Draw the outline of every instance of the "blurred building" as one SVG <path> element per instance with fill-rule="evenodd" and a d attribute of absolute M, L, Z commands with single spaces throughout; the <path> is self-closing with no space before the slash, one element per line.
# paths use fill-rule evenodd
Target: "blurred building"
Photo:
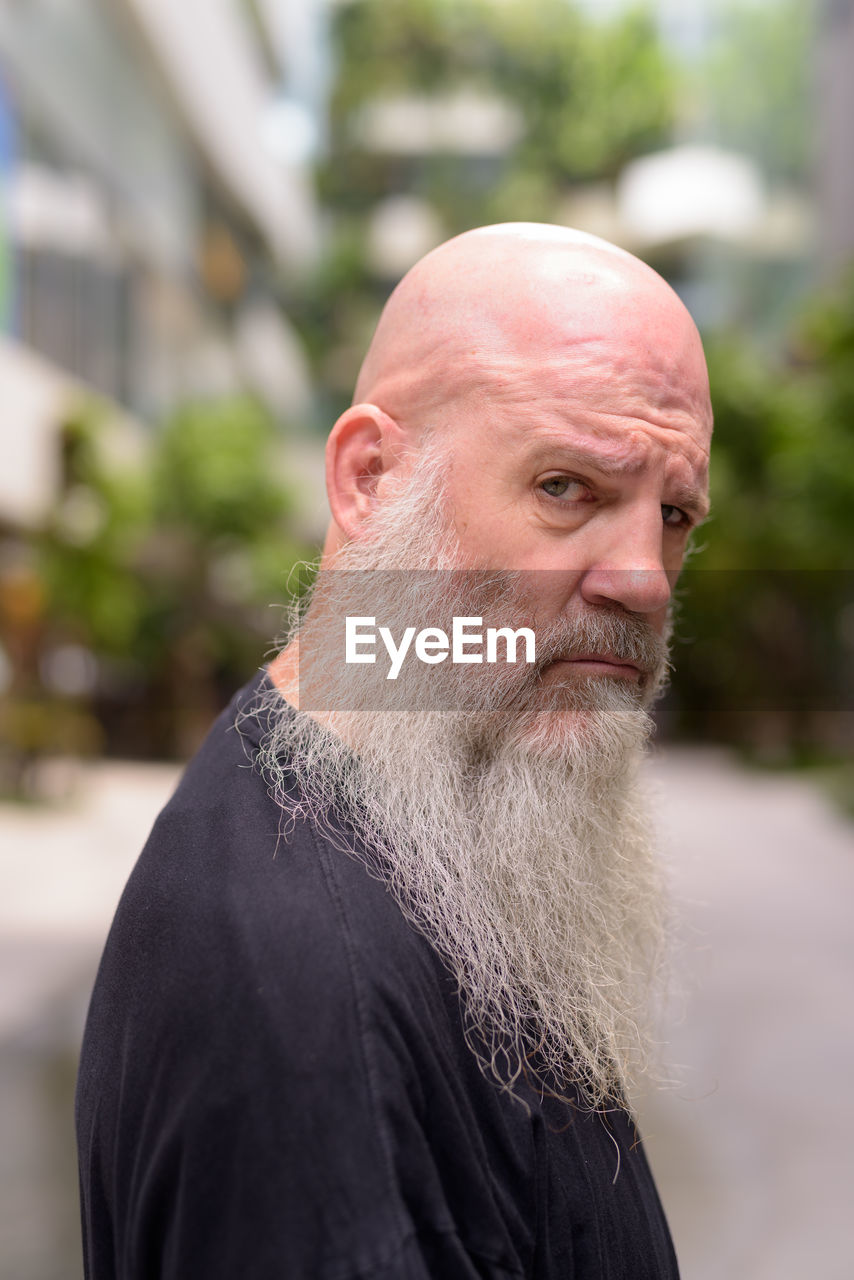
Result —
<path fill-rule="evenodd" d="M 312 104 L 283 113 L 280 87 L 301 56 L 310 63 L 317 31 L 280 21 L 282 5 L 218 0 L 0 0 L 0 298 L 4 452 L 13 447 L 15 465 L 0 470 L 0 517 L 13 524 L 37 523 L 51 497 L 58 408 L 77 386 L 94 388 L 144 420 L 156 417 L 184 396 L 226 392 L 244 385 L 259 392 L 281 416 L 296 419 L 308 414 L 310 391 L 305 361 L 279 301 L 283 288 L 313 260 L 318 250 L 318 223 L 308 172 Z"/>

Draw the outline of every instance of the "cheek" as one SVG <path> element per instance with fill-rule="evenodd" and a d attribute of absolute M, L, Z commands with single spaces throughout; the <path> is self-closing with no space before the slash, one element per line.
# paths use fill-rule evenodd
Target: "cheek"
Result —
<path fill-rule="evenodd" d="M 515 479 L 507 474 L 506 458 L 496 442 L 482 442 L 478 440 L 459 447 L 448 460 L 445 483 L 448 500 L 459 532 L 482 540 L 511 535 L 514 528 L 518 526 L 519 513 L 515 506 L 517 498 Z"/>
<path fill-rule="evenodd" d="M 576 609 L 579 598 L 579 590 L 582 574 L 559 569 L 537 569 L 521 569 L 514 597 L 522 623 L 534 626 L 535 630 L 553 625 L 558 619 Z"/>
<path fill-rule="evenodd" d="M 451 493 L 451 507 L 455 529 L 460 546 L 481 564 L 488 567 L 505 568 L 512 567 L 514 549 L 518 546 L 515 522 L 493 504 L 479 500 L 475 502 L 472 495 L 464 493 L 458 496 Z"/>

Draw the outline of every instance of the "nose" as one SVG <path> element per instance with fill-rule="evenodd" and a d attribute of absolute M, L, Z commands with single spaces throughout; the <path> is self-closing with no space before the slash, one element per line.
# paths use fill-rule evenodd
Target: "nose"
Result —
<path fill-rule="evenodd" d="M 672 592 L 672 582 L 663 562 L 663 529 L 660 507 L 656 506 L 653 512 L 637 512 L 619 528 L 612 527 L 607 543 L 598 549 L 591 565 L 582 576 L 579 587 L 583 599 L 589 604 L 599 606 L 616 604 L 630 612 L 648 616 L 660 613 L 668 607 Z"/>

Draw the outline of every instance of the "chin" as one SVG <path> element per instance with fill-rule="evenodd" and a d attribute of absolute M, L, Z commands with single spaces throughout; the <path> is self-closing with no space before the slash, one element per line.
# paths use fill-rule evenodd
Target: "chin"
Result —
<path fill-rule="evenodd" d="M 518 744 L 531 759 L 553 762 L 569 761 L 578 757 L 579 751 L 583 751 L 586 737 L 584 719 L 584 713 L 547 713 L 536 723 L 527 727 L 520 736 Z"/>
<path fill-rule="evenodd" d="M 624 750 L 644 746 L 652 728 L 646 708 L 644 694 L 636 682 L 598 677 L 585 677 L 540 687 L 538 698 L 530 703 L 507 727 L 507 740 L 511 748 L 520 750 L 529 758 L 583 767 L 592 766 L 608 772 L 612 764 L 624 757 Z"/>
<path fill-rule="evenodd" d="M 586 746 L 592 747 L 601 731 L 601 719 L 592 708 L 573 706 L 560 708 L 552 707 L 527 714 L 508 729 L 508 741 L 511 747 L 518 749 L 530 758 L 553 761 L 570 760 L 584 752 Z"/>

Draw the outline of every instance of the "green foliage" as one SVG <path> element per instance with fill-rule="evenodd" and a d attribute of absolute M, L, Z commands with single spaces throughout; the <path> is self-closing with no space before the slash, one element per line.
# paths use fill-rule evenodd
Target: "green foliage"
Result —
<path fill-rule="evenodd" d="M 242 397 L 209 403 L 193 403 L 178 409 L 163 427 L 158 439 L 154 470 L 154 509 L 158 524 L 186 528 L 201 542 L 218 537 L 253 538 L 258 531 L 276 523 L 288 513 L 289 501 L 269 467 L 276 428 L 259 403 Z"/>
<path fill-rule="evenodd" d="M 695 555 L 681 585 L 676 661 L 683 728 L 751 743 L 768 737 L 783 754 L 816 746 L 851 749 L 851 721 L 854 717 L 854 632 L 850 624 L 854 610 L 854 278 L 835 295 L 813 302 L 785 363 L 774 365 L 740 341 L 718 342 L 708 349 L 715 418 L 712 464 L 713 516 L 702 536 L 705 548 Z M 848 708 L 849 722 L 836 714 Z"/>
<path fill-rule="evenodd" d="M 319 194 L 330 216 L 331 242 L 319 274 L 293 303 L 292 313 L 318 363 L 320 382 L 332 392 L 333 410 L 342 408 L 389 285 L 375 278 L 367 261 L 366 231 L 370 215 L 384 198 L 404 194 L 424 200 L 433 209 L 445 237 L 487 223 L 518 220 L 561 221 L 561 202 L 575 183 L 613 178 L 628 159 L 669 142 L 676 111 L 676 74 L 644 8 L 629 10 L 609 21 L 592 22 L 568 0 L 358 0 L 334 9 L 333 38 L 336 67 L 330 107 L 330 146 L 318 176 Z M 459 91 L 479 93 L 501 101 L 519 117 L 520 137 L 502 154 L 459 154 L 448 148 L 424 155 L 380 153 L 367 148 L 359 126 L 364 108 L 400 95 L 442 100 Z"/>
<path fill-rule="evenodd" d="M 556 183 L 614 176 L 630 158 L 668 142 L 674 119 L 674 82 L 672 70 L 658 42 L 652 21 L 642 10 L 631 11 L 606 25 L 582 24 L 559 0 L 528 8 L 521 6 L 497 7 L 496 13 L 513 19 L 501 49 L 514 89 L 513 98 L 523 113 L 525 132 L 516 163 L 550 176 Z"/>
<path fill-rule="evenodd" d="M 239 397 L 181 406 L 132 462 L 110 461 L 110 425 L 92 405 L 73 415 L 64 431 L 64 493 L 52 521 L 38 540 L 39 572 L 47 605 L 41 641 L 46 651 L 71 642 L 93 653 L 116 702 L 138 703 L 130 749 L 184 753 L 192 744 L 195 728 L 185 734 L 177 721 L 191 708 L 201 729 L 221 697 L 216 688 L 232 689 L 256 669 L 278 626 L 277 608 L 286 600 L 289 572 L 306 551 L 292 533 L 294 502 L 282 480 L 281 441 L 269 416 L 254 400 Z"/>
<path fill-rule="evenodd" d="M 109 654 L 126 653 L 141 628 L 147 607 L 145 586 L 131 570 L 147 537 L 152 515 L 149 476 L 143 471 L 110 467 L 98 440 L 109 425 L 103 410 L 95 402 L 79 406 L 68 418 L 63 433 L 63 492 L 40 542 L 42 572 L 54 624 L 73 638 L 90 642 L 95 650 Z"/>
<path fill-rule="evenodd" d="M 703 86 L 714 141 L 757 158 L 769 178 L 804 184 L 809 179 L 814 131 L 812 116 L 813 63 L 809 55 L 816 18 L 815 0 L 776 0 L 774 4 L 742 0 L 728 5 L 717 17 L 717 33 L 703 67 L 692 72 Z"/>
<path fill-rule="evenodd" d="M 813 305 L 787 365 L 779 369 L 750 350 L 743 342 L 725 341 L 711 346 L 708 353 L 715 411 L 712 487 L 714 517 L 705 564 L 721 568 L 837 571 L 853 567 L 854 558 L 854 281 L 840 296 Z"/>
<path fill-rule="evenodd" d="M 391 189 L 424 184 L 426 172 L 442 164 L 439 156 L 413 167 L 398 159 L 364 154 L 353 129 L 358 109 L 385 96 L 412 93 L 440 97 L 463 88 L 487 91 L 519 110 L 524 137 L 500 169 L 478 192 L 477 171 L 470 158 L 454 158 L 433 190 L 439 210 L 449 217 L 449 232 L 488 220 L 489 199 L 498 175 L 501 184 L 519 172 L 534 172 L 550 181 L 553 199 L 565 182 L 614 174 L 629 157 L 665 142 L 674 119 L 674 73 L 656 37 L 652 20 L 641 10 L 630 11 L 608 23 L 587 22 L 567 0 L 508 0 L 500 5 L 484 0 L 359 0 L 338 10 L 335 36 L 339 68 L 332 101 L 333 145 L 325 189 L 335 204 L 364 208 Z M 454 196 L 460 185 L 475 202 L 462 217 Z M 545 218 L 548 209 L 517 209 L 518 217 Z"/>

